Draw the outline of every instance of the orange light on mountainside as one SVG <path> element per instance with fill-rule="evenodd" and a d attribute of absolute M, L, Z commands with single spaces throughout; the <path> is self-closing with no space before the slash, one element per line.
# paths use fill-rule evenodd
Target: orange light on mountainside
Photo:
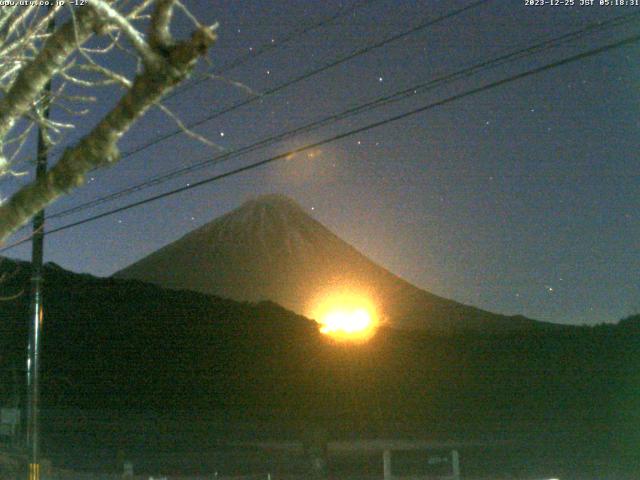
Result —
<path fill-rule="evenodd" d="M 377 314 L 373 305 L 366 297 L 355 294 L 330 294 L 321 298 L 314 307 L 310 316 L 320 324 L 320 332 L 340 341 L 362 341 L 367 340 L 373 336 L 378 326 Z"/>

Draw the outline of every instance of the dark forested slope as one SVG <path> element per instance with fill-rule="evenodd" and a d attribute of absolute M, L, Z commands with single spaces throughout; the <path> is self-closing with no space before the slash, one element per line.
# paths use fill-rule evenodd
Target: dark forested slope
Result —
<path fill-rule="evenodd" d="M 636 316 L 616 325 L 523 333 L 439 335 L 382 328 L 368 343 L 352 344 L 336 343 L 321 335 L 313 322 L 271 303 L 240 303 L 198 293 L 165 289 L 138 281 L 100 278 L 75 274 L 50 264 L 46 269 L 42 391 L 44 408 L 120 412 L 119 418 L 130 412 L 151 412 L 198 423 L 219 422 L 206 428 L 207 435 L 229 435 L 228 421 L 248 422 L 267 432 L 294 432 L 311 424 L 321 424 L 336 435 L 415 435 L 430 437 L 544 438 L 548 435 L 571 439 L 623 454 L 637 440 L 640 380 L 640 322 Z M 17 383 L 24 364 L 27 329 L 27 293 L 29 264 L 4 260 L 0 268 L 5 275 L 0 287 L 4 299 L 0 301 L 1 403 L 10 405 L 22 391 Z M 192 430 L 177 429 L 172 436 L 187 444 Z M 129 435 L 111 425 L 110 435 Z M 47 428 L 52 432 L 59 427 L 52 420 Z"/>

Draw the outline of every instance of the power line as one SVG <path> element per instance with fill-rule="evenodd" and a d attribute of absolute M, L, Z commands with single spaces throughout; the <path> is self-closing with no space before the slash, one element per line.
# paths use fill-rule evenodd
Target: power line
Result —
<path fill-rule="evenodd" d="M 230 171 L 207 178 L 187 186 L 168 191 L 142 200 L 47 231 L 46 235 L 60 232 L 78 226 L 127 210 L 207 184 L 260 167 L 311 149 L 315 148 L 394 122 L 456 101 L 525 78 L 614 49 L 640 41 L 640 35 L 634 35 L 610 44 L 581 53 L 487 84 L 446 98 L 394 116 L 306 145 Z M 28 238 L 0 250 L 2 252 L 28 241 Z"/>
<path fill-rule="evenodd" d="M 322 66 L 291 79 L 258 95 L 249 98 L 217 111 L 198 121 L 185 125 L 190 129 L 257 101 L 269 96 L 339 65 L 415 33 L 419 31 L 461 14 L 491 1 L 492 0 L 480 0 L 435 18 L 426 20 L 414 27 L 380 41 L 361 48 L 347 55 L 334 60 Z M 181 134 L 184 130 L 179 128 L 160 136 L 146 143 L 125 152 L 121 155 L 121 159 L 135 154 L 176 135 Z"/>
<path fill-rule="evenodd" d="M 640 12 L 622 16 L 603 22 L 596 22 L 588 25 L 579 30 L 540 42 L 534 45 L 498 56 L 463 69 L 373 100 L 364 104 L 349 108 L 339 113 L 331 115 L 277 135 L 265 138 L 249 145 L 194 164 L 159 175 L 145 181 L 118 191 L 61 211 L 50 216 L 50 218 L 59 218 L 91 208 L 181 176 L 201 169 L 211 165 L 220 163 L 264 147 L 300 133 L 309 131 L 363 112 L 399 101 L 419 93 L 423 93 L 437 87 L 478 73 L 497 66 L 533 55 L 581 37 L 588 33 L 637 20 L 640 16 Z"/>
<path fill-rule="evenodd" d="M 335 60 L 323 66 L 288 81 L 263 93 L 258 97 L 253 97 L 214 113 L 199 121 L 185 125 L 189 129 L 198 126 L 206 122 L 236 109 L 273 94 L 290 86 L 357 57 L 388 44 L 408 36 L 416 32 L 439 23 L 447 19 L 454 17 L 491 1 L 492 0 L 479 0 L 464 7 L 457 9 L 433 19 L 428 19 L 413 27 L 400 33 L 359 49 L 345 56 Z M 149 142 L 133 149 L 122 153 L 119 160 L 121 160 L 146 149 L 153 145 L 183 132 L 183 129 L 177 129 L 173 131 L 155 138 Z"/>
<path fill-rule="evenodd" d="M 293 31 L 276 42 L 263 44 L 247 54 L 241 55 L 218 68 L 213 68 L 208 72 L 203 73 L 201 77 L 193 80 L 177 88 L 165 96 L 162 100 L 166 101 L 185 92 L 210 79 L 211 76 L 219 76 L 238 67 L 243 65 L 256 58 L 264 54 L 277 49 L 296 38 L 301 37 L 314 30 L 325 27 L 336 20 L 354 12 L 354 11 L 378 0 L 362 0 L 353 4 L 349 8 L 340 9 L 334 14 L 298 30 Z M 123 152 L 122 159 L 137 152 Z M 59 153 L 64 149 L 58 148 L 51 153 Z M 178 130 L 176 134 L 182 132 L 182 130 Z"/>
<path fill-rule="evenodd" d="M 167 100 L 183 93 L 210 79 L 211 75 L 218 76 L 239 67 L 264 54 L 277 49 L 296 38 L 301 37 L 314 30 L 322 28 L 332 23 L 336 20 L 378 0 L 363 0 L 352 4 L 349 8 L 340 9 L 334 14 L 298 30 L 294 30 L 287 35 L 277 41 L 272 40 L 270 43 L 266 43 L 254 49 L 248 53 L 241 55 L 220 67 L 216 69 L 212 68 L 207 72 L 201 74 L 200 78 L 195 79 L 176 89 L 164 97 L 163 100 Z"/>
<path fill-rule="evenodd" d="M 361 8 L 378 0 L 362 0 L 344 9 L 340 9 L 334 14 L 299 30 L 294 30 L 287 35 L 276 42 L 268 43 L 261 45 L 245 55 L 241 55 L 217 69 L 211 69 L 210 74 L 219 75 L 241 66 L 263 54 L 276 49 L 296 38 L 301 37 L 314 30 L 325 27 L 336 20 L 349 14 L 360 8 Z M 163 100 L 167 100 L 188 90 L 208 80 L 209 75 L 205 74 L 205 76 L 194 80 L 168 94 Z"/>

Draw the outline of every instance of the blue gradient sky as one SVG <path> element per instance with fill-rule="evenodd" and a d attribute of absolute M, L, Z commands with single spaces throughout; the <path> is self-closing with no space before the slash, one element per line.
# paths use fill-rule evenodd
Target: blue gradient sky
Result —
<path fill-rule="evenodd" d="M 277 192 L 291 196 L 330 229 L 381 265 L 420 287 L 437 294 L 493 311 L 564 323 L 608 323 L 640 310 L 640 174 L 638 149 L 640 137 L 640 46 L 634 44 L 524 79 L 322 147 L 309 156 L 301 155 L 47 237 L 46 258 L 74 271 L 108 275 L 233 208 L 254 194 Z M 638 7 L 524 6 L 522 1 L 494 1 L 367 54 L 202 125 L 197 131 L 230 150 L 379 96 L 582 27 L 593 22 L 640 11 Z M 213 66 L 223 65 L 274 40 L 279 47 L 224 74 L 259 93 L 349 52 L 472 2 L 375 0 L 364 3 L 347 16 L 288 43 L 278 43 L 291 32 L 351 6 L 354 2 L 258 0 L 210 2 L 189 1 L 199 19 L 220 22 L 220 39 L 209 54 Z M 286 141 L 269 148 L 194 173 L 91 210 L 48 223 L 54 227 L 174 188 L 446 97 L 633 34 L 640 29 L 639 21 L 491 70 Z M 51 207 L 53 213 L 215 154 L 214 150 L 182 135 L 158 144 L 92 176 L 87 185 Z M 227 81 L 211 79 L 165 102 L 186 122 L 199 120 L 211 112 L 248 97 L 245 91 Z M 151 111 L 122 142 L 123 152 L 175 127 L 161 112 Z M 30 248 L 22 245 L 6 254 L 26 259 Z M 98 111 L 113 103 L 113 92 L 104 91 Z M 3 194 L 17 187 L 4 182 Z"/>

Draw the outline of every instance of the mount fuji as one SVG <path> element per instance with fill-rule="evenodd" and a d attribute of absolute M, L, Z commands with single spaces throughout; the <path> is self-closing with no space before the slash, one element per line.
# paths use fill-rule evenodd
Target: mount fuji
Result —
<path fill-rule="evenodd" d="M 309 215 L 296 202 L 285 196 L 273 194 L 255 198 L 116 273 L 117 278 L 135 279 L 174 289 L 196 291 L 249 302 L 270 300 L 298 313 L 309 316 L 310 303 L 320 292 L 346 288 L 359 291 L 374 299 L 379 313 L 384 322 L 396 328 L 425 330 L 435 333 L 459 333 L 469 331 L 493 333 L 549 329 L 557 326 L 519 316 L 508 316 L 496 314 L 440 297 L 418 288 L 373 262 Z"/>

